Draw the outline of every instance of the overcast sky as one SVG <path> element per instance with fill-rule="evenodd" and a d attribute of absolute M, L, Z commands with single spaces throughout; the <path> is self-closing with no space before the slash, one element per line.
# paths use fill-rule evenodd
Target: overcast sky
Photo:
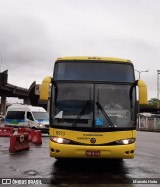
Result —
<path fill-rule="evenodd" d="M 45 76 L 52 76 L 54 62 L 58 57 L 65 56 L 100 56 L 119 57 L 129 59 L 133 62 L 136 70 L 140 71 L 149 70 L 147 73 L 141 73 L 141 78 L 147 83 L 148 87 L 149 98 L 157 97 L 157 70 L 160 69 L 160 0 L 0 0 L 0 42 L 1 70 L 8 70 L 9 75 L 8 80 L 9 83 L 26 88 L 29 88 L 33 81 L 40 83 Z M 136 76 L 138 80 L 138 72 Z"/>

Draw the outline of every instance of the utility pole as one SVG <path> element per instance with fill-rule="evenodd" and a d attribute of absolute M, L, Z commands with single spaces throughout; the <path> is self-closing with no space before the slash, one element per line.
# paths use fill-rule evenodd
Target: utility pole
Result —
<path fill-rule="evenodd" d="M 160 88 L 160 84 L 159 83 L 160 79 L 159 75 L 160 77 L 160 70 L 157 70 L 157 98 L 159 101 L 159 96 Z"/>
<path fill-rule="evenodd" d="M 2 54 L 0 50 L 0 74 L 2 71 Z"/>
<path fill-rule="evenodd" d="M 138 119 L 138 123 L 137 130 L 139 130 L 140 126 L 140 114 L 139 116 L 140 109 L 139 100 L 138 102 L 138 117 L 137 115 Z M 139 76 L 139 81 L 141 77 L 140 78 L 141 73 L 145 72 L 149 72 L 149 70 L 142 71 L 137 71 L 139 70 L 133 69 L 137 72 L 138 72 Z"/>

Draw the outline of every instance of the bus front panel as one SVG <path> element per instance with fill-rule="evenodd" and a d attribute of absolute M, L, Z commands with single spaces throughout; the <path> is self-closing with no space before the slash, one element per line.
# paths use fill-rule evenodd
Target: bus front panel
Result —
<path fill-rule="evenodd" d="M 50 155 L 51 157 L 60 158 L 115 158 L 119 159 L 128 158 L 132 158 L 134 157 L 135 145 L 135 141 L 136 135 L 135 130 L 120 131 L 106 132 L 87 132 L 71 130 L 59 129 L 50 128 Z"/>

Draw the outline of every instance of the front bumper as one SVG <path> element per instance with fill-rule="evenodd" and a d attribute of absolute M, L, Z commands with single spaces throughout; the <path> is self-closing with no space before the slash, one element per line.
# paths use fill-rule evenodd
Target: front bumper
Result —
<path fill-rule="evenodd" d="M 51 157 L 62 158 L 110 158 L 121 159 L 134 158 L 135 144 L 136 143 L 126 145 L 122 145 L 106 146 L 90 146 L 78 145 L 60 144 L 50 141 L 50 155 Z M 98 156 L 87 156 L 86 153 L 88 151 L 100 151 L 100 155 Z"/>

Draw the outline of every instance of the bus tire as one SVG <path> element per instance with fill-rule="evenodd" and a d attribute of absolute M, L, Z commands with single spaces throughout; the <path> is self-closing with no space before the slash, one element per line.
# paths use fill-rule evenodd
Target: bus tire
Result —
<path fill-rule="evenodd" d="M 123 162 L 123 158 L 119 158 L 121 159 L 116 159 L 117 162 Z"/>
<path fill-rule="evenodd" d="M 31 127 L 32 130 L 36 130 L 36 128 L 35 127 Z"/>

